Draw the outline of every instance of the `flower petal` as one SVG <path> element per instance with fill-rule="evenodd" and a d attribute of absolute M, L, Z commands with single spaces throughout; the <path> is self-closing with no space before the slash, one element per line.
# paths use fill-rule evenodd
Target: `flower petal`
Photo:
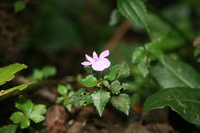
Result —
<path fill-rule="evenodd" d="M 91 63 L 95 61 L 95 60 L 86 54 L 85 57 L 86 55 L 87 60 L 91 62 Z"/>
<path fill-rule="evenodd" d="M 81 64 L 85 66 L 91 65 L 93 63 L 89 62 L 82 62 Z"/>
<path fill-rule="evenodd" d="M 93 58 L 94 60 L 98 60 L 98 56 L 96 52 L 94 50 L 93 54 Z"/>
<path fill-rule="evenodd" d="M 106 50 L 101 53 L 99 58 L 102 59 L 108 56 L 109 54 L 109 50 Z"/>
<path fill-rule="evenodd" d="M 110 62 L 108 59 L 104 58 L 104 59 L 99 60 L 92 64 L 92 68 L 96 71 L 102 71 L 110 66 L 111 63 Z"/>

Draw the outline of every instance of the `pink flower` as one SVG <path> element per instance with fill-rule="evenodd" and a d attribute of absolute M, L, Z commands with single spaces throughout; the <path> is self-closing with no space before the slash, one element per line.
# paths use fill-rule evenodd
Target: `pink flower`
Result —
<path fill-rule="evenodd" d="M 111 63 L 110 62 L 107 58 L 104 57 L 107 57 L 109 54 L 109 50 L 106 50 L 102 52 L 98 58 L 98 56 L 96 52 L 94 50 L 93 54 L 93 58 L 92 58 L 86 54 L 87 55 L 85 55 L 87 59 L 89 62 L 86 61 L 81 63 L 81 64 L 85 66 L 92 65 L 93 70 L 98 71 L 102 71 L 110 66 Z"/>

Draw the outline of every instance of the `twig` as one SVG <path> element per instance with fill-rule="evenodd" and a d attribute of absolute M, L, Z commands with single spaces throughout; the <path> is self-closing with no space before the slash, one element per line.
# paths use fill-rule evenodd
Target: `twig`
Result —
<path fill-rule="evenodd" d="M 122 38 L 126 32 L 129 28 L 131 24 L 131 21 L 126 19 L 126 20 L 123 21 L 114 34 L 111 39 L 110 39 L 105 47 L 105 49 L 110 49 L 108 50 L 112 51 L 117 47 L 118 43 Z"/>

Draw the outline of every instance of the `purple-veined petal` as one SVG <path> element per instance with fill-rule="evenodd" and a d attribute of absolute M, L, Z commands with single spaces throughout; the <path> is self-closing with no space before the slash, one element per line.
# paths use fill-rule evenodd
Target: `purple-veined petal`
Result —
<path fill-rule="evenodd" d="M 93 63 L 89 62 L 82 62 L 81 64 L 85 66 L 91 65 Z"/>
<path fill-rule="evenodd" d="M 102 59 L 108 56 L 109 54 L 109 50 L 106 50 L 101 53 L 99 58 Z"/>
<path fill-rule="evenodd" d="M 93 54 L 93 58 L 94 60 L 98 60 L 98 56 L 96 52 L 94 50 Z"/>
<path fill-rule="evenodd" d="M 101 59 L 97 61 L 92 64 L 92 68 L 96 71 L 102 71 L 110 66 L 111 63 L 110 62 L 108 59 L 104 58 L 105 59 Z"/>
<path fill-rule="evenodd" d="M 91 62 L 91 63 L 95 61 L 95 60 L 86 54 L 85 57 L 86 55 L 87 60 Z"/>

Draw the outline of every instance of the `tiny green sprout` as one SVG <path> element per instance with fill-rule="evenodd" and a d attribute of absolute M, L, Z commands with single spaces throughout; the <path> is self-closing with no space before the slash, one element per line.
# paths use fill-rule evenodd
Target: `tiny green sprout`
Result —
<path fill-rule="evenodd" d="M 58 92 L 61 96 L 56 99 L 56 103 L 61 103 L 70 111 L 71 111 L 72 105 L 73 104 L 67 104 L 69 100 L 69 96 L 70 98 L 74 93 L 72 86 L 69 84 L 65 86 L 60 84 L 58 86 Z"/>
<path fill-rule="evenodd" d="M 36 105 L 34 105 L 34 103 L 30 100 L 21 95 L 20 95 L 18 100 L 15 104 L 15 107 L 21 111 L 17 111 L 13 113 L 12 114 L 10 118 L 15 124 L 20 124 L 20 128 L 22 129 L 27 128 L 30 126 L 30 120 L 31 120 L 36 123 L 38 123 L 44 120 L 46 118 L 43 116 L 46 112 L 46 108 L 45 105 L 40 104 Z"/>
<path fill-rule="evenodd" d="M 87 87 L 93 87 L 93 91 L 89 92 L 86 89 L 82 88 L 77 91 L 74 95 L 70 97 L 68 104 L 73 104 L 79 106 L 85 106 L 91 103 L 94 103 L 94 105 L 98 111 L 100 116 L 102 116 L 105 107 L 108 102 L 109 102 L 118 109 L 122 111 L 127 115 L 129 114 L 129 111 L 131 104 L 130 96 L 124 93 L 120 93 L 122 92 L 129 88 L 130 85 L 125 83 L 121 83 L 121 78 L 126 78 L 130 73 L 130 69 L 128 65 L 124 62 L 113 66 L 107 58 L 106 58 L 109 54 L 109 50 L 105 50 L 105 51 L 101 53 L 99 57 L 97 56 L 96 52 L 93 52 L 93 58 L 92 58 L 87 55 L 86 56 L 86 57 L 88 61 L 82 62 L 82 65 L 84 65 L 87 72 L 92 73 L 84 78 L 83 79 L 79 77 L 79 78 L 78 82 L 82 84 Z"/>
<path fill-rule="evenodd" d="M 56 73 L 56 68 L 53 66 L 46 66 L 41 69 L 37 69 L 37 68 L 33 70 L 33 74 L 27 77 L 30 81 L 37 81 L 41 80 L 46 79 L 49 77 L 54 76 Z"/>

